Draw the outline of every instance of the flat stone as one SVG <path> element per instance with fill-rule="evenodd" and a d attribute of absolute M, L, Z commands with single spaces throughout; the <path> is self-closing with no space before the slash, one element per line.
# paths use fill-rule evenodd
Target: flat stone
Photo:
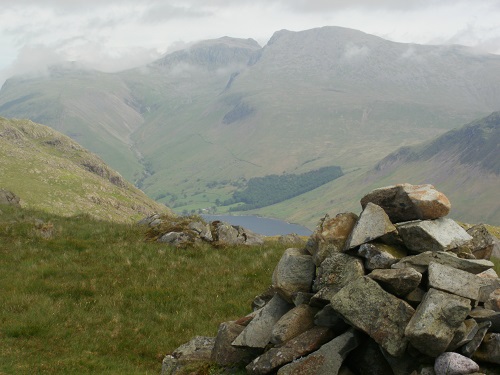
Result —
<path fill-rule="evenodd" d="M 487 321 L 491 323 L 490 331 L 493 332 L 500 333 L 500 313 L 489 309 L 481 308 L 474 308 L 469 314 L 470 317 L 474 319 L 479 323 Z"/>
<path fill-rule="evenodd" d="M 334 337 L 331 331 L 325 327 L 313 327 L 300 335 L 278 347 L 272 348 L 254 360 L 246 366 L 247 373 L 257 375 L 269 374 L 282 366 L 308 354 L 318 349 L 322 345 L 329 341 Z"/>
<path fill-rule="evenodd" d="M 484 338 L 482 343 L 476 352 L 474 353 L 473 358 L 475 360 L 487 362 L 496 364 L 500 364 L 500 333 L 487 333 Z"/>
<path fill-rule="evenodd" d="M 396 227 L 392 224 L 384 210 L 380 207 L 372 203 L 368 203 L 365 207 L 354 227 L 346 243 L 345 249 L 351 249 L 363 244 L 384 236 L 385 234 L 396 232 Z"/>
<path fill-rule="evenodd" d="M 277 375 L 338 375 L 344 360 L 349 353 L 359 345 L 359 333 L 352 329 L 348 331 L 325 344 L 319 349 L 305 357 L 296 360 L 282 367 L 278 370 Z"/>
<path fill-rule="evenodd" d="M 405 296 L 417 288 L 420 283 L 423 275 L 412 268 L 404 268 L 402 269 L 377 269 L 371 272 L 368 276 L 376 281 L 387 291 L 397 296 L 401 297 Z"/>
<path fill-rule="evenodd" d="M 474 319 L 467 319 L 461 324 L 447 348 L 446 351 L 455 351 L 460 347 L 466 344 L 472 340 L 476 334 L 479 328 L 479 326 Z"/>
<path fill-rule="evenodd" d="M 276 294 L 256 315 L 253 319 L 237 337 L 232 343 L 232 345 L 239 346 L 243 346 L 255 348 L 265 348 L 270 340 L 273 328 L 276 322 L 287 312 L 293 307 L 278 294 Z"/>
<path fill-rule="evenodd" d="M 448 266 L 433 262 L 431 262 L 428 269 L 429 275 L 429 285 L 434 288 L 477 301 L 485 302 L 491 292 L 500 287 L 500 281 L 494 279 L 482 278 L 468 272 L 456 269 Z"/>
<path fill-rule="evenodd" d="M 457 375 L 470 374 L 479 371 L 479 365 L 469 358 L 466 357 L 454 352 L 445 352 L 437 357 L 435 361 L 434 368 L 436 375 Z"/>
<path fill-rule="evenodd" d="M 395 269 L 411 267 L 421 273 L 425 272 L 431 262 L 433 262 L 449 266 L 461 270 L 469 272 L 474 274 L 478 274 L 489 269 L 495 265 L 490 260 L 476 260 L 459 258 L 454 254 L 450 252 L 445 252 L 439 251 L 437 252 L 427 251 L 422 253 L 415 255 L 402 258 L 399 262 L 395 263 L 390 267 Z"/>
<path fill-rule="evenodd" d="M 239 325 L 232 321 L 220 323 L 211 356 L 211 360 L 221 366 L 230 366 L 228 367 L 246 365 L 252 361 L 257 356 L 261 353 L 260 349 L 249 348 L 245 347 L 237 347 L 230 344 L 236 339 L 236 338 L 246 327 Z"/>
<path fill-rule="evenodd" d="M 277 291 L 273 286 L 269 286 L 264 292 L 257 296 L 256 296 L 252 302 L 252 307 L 253 311 L 255 311 L 262 308 L 273 298 Z"/>
<path fill-rule="evenodd" d="M 292 309 L 282 316 L 278 322 L 274 325 L 270 341 L 273 344 L 277 345 L 287 341 L 310 329 L 314 326 L 314 317 L 318 310 L 318 309 L 305 304 L 302 304 Z"/>
<path fill-rule="evenodd" d="M 418 287 L 412 291 L 404 297 L 404 300 L 408 302 L 411 306 L 416 307 L 420 304 L 424 297 L 426 292 L 425 290 L 419 287 Z"/>
<path fill-rule="evenodd" d="M 479 224 L 467 229 L 467 233 L 472 236 L 472 241 L 464 246 L 478 259 L 490 259 L 493 250 L 494 244 L 494 236 L 490 234 L 484 224 Z"/>
<path fill-rule="evenodd" d="M 323 263 L 317 268 L 316 277 L 312 290 L 316 292 L 325 287 L 330 287 L 330 293 L 335 293 L 341 289 L 346 285 L 365 275 L 363 263 L 359 258 L 343 253 L 335 253 L 323 261 Z"/>
<path fill-rule="evenodd" d="M 399 247 L 377 242 L 362 244 L 357 253 L 361 257 L 365 258 L 364 265 L 366 270 L 382 269 L 386 269 L 390 268 L 392 264 L 397 263 L 401 259 L 407 256 L 407 252 Z"/>
<path fill-rule="evenodd" d="M 370 202 L 378 205 L 382 207 L 394 223 L 420 219 L 420 220 L 435 219 L 445 216 L 450 212 L 451 205 L 447 197 L 442 193 L 436 190 L 433 186 L 428 184 L 422 185 L 413 185 L 405 183 L 376 189 L 364 196 L 361 200 L 361 204 L 363 208 Z"/>
<path fill-rule="evenodd" d="M 296 248 L 289 248 L 284 253 L 277 265 L 272 276 L 272 282 L 274 287 L 279 290 L 282 295 L 291 303 L 293 295 L 298 292 L 310 292 L 315 273 L 315 266 L 312 260 L 312 256 L 308 254 L 305 250 L 301 250 Z"/>
<path fill-rule="evenodd" d="M 361 330 L 367 334 L 392 355 L 399 356 L 403 354 L 406 348 L 408 342 L 404 332 L 405 328 L 415 311 L 409 304 L 402 300 L 385 291 L 373 280 L 365 276 L 358 279 L 347 285 L 331 298 L 331 304 L 333 309 L 340 314 L 353 326 Z"/>
<path fill-rule="evenodd" d="M 467 357 L 471 357 L 472 355 L 478 348 L 482 342 L 486 334 L 492 325 L 490 321 L 486 321 L 478 324 L 478 328 L 473 338 L 466 344 L 461 348 L 460 353 Z"/>
<path fill-rule="evenodd" d="M 465 298 L 430 288 L 413 316 L 407 325 L 405 331 L 405 335 L 409 340 L 412 345 L 422 353 L 434 357 L 438 356 L 445 351 L 451 342 L 456 332 L 470 311 L 471 307 L 470 300 Z"/>

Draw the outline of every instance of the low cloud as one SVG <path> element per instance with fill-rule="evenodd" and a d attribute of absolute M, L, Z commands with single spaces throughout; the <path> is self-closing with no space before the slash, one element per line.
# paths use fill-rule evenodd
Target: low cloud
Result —
<path fill-rule="evenodd" d="M 349 44 L 346 44 L 344 52 L 342 56 L 343 59 L 348 60 L 356 59 L 365 57 L 370 53 L 370 49 L 365 45 L 359 46 L 352 43 L 347 43 Z"/>

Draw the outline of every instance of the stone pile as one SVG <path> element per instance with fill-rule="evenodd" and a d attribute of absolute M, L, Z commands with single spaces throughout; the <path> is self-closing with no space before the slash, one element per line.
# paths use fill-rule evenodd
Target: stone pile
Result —
<path fill-rule="evenodd" d="M 362 214 L 344 213 L 322 219 L 304 247 L 287 249 L 274 270 L 271 287 L 253 301 L 254 311 L 242 319 L 222 323 L 215 338 L 197 338 L 178 349 L 164 360 L 162 374 L 179 374 L 187 363 L 211 361 L 225 368 L 245 367 L 248 374 L 309 375 L 355 374 L 398 375 L 500 373 L 500 280 L 489 260 L 494 240 L 482 224 L 466 230 L 446 216 L 450 209 L 450 201 L 431 186 L 402 184 L 375 190 L 362 198 Z"/>

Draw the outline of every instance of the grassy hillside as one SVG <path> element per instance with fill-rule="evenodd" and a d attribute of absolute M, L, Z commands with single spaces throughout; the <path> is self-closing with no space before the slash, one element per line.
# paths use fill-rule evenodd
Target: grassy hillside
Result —
<path fill-rule="evenodd" d="M 161 244 L 144 242 L 144 229 L 138 226 L 96 221 L 87 216 L 65 218 L 37 211 L 22 210 L 2 205 L 0 219 L 0 320 L 0 374 L 158 374 L 164 356 L 196 335 L 216 335 L 218 323 L 245 315 L 249 312 L 251 300 L 269 286 L 272 272 L 285 248 L 275 245 L 267 245 L 263 247 L 214 249 L 209 247 L 174 249 Z M 40 221 L 54 229 L 54 236 L 48 239 L 42 235 Z"/>
<path fill-rule="evenodd" d="M 165 206 L 159 204 L 150 199 L 142 192 L 123 179 L 119 174 L 108 167 L 100 158 L 86 150 L 69 138 L 45 126 L 24 120 L 10 120 L 0 117 L 0 187 L 12 191 L 21 198 L 23 206 L 42 210 L 66 216 L 84 214 L 106 220 L 125 222 L 134 221 L 154 212 L 168 211 Z"/>

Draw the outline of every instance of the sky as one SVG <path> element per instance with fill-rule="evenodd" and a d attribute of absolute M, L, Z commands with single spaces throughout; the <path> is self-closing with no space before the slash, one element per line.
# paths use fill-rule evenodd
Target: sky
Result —
<path fill-rule="evenodd" d="M 17 74 L 42 73 L 48 66 L 66 61 L 76 61 L 87 67 L 108 72 L 118 71 L 147 64 L 166 53 L 185 47 L 196 41 L 221 37 L 252 38 L 264 46 L 276 30 L 284 29 L 298 31 L 325 26 L 341 26 L 356 29 L 397 42 L 428 44 L 460 44 L 474 47 L 489 53 L 500 54 L 500 0 L 208 0 L 14 0 L 0 0 L 0 85 L 9 77 Z"/>

